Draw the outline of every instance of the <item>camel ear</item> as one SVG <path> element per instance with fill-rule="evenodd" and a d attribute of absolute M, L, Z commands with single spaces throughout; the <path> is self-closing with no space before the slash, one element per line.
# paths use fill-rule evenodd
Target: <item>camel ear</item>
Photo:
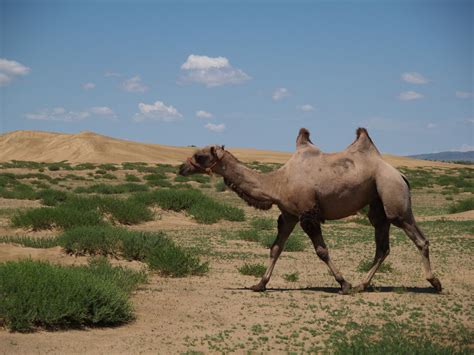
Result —
<path fill-rule="evenodd" d="M 223 156 L 224 146 L 218 147 L 220 146 L 211 146 L 210 152 L 214 159 L 221 160 Z"/>

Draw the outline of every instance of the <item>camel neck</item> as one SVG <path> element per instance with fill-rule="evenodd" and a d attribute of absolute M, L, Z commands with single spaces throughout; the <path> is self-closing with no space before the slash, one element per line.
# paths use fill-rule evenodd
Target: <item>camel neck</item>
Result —
<path fill-rule="evenodd" d="M 223 177 L 226 184 L 242 198 L 252 206 L 262 209 L 269 209 L 272 205 L 278 201 L 277 193 L 276 189 L 278 185 L 276 182 L 277 177 L 275 172 L 265 174 L 249 168 L 239 161 L 229 152 L 225 152 L 224 156 L 216 167 L 215 172 Z"/>

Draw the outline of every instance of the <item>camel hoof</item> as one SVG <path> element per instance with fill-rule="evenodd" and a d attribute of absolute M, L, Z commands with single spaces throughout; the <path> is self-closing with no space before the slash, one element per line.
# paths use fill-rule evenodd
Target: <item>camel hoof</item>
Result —
<path fill-rule="evenodd" d="M 359 285 L 354 287 L 349 291 L 354 294 L 354 293 L 358 293 L 363 292 L 367 289 L 367 285 L 363 284 L 361 284 Z"/>
<path fill-rule="evenodd" d="M 434 277 L 432 279 L 428 279 L 428 280 L 431 284 L 436 290 L 437 292 L 441 292 L 442 290 L 442 286 L 438 278 Z"/>
<path fill-rule="evenodd" d="M 346 295 L 352 293 L 352 285 L 348 282 L 344 281 L 341 285 L 341 291 L 340 289 L 339 294 Z"/>
<path fill-rule="evenodd" d="M 251 290 L 255 292 L 262 292 L 266 291 L 266 289 L 265 285 L 263 285 L 259 283 L 259 284 L 254 285 L 250 287 L 250 291 Z"/>

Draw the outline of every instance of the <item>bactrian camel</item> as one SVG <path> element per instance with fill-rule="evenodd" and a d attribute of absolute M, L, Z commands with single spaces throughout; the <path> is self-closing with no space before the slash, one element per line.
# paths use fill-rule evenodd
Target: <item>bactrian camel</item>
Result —
<path fill-rule="evenodd" d="M 196 173 L 215 173 L 222 176 L 226 185 L 235 192 L 250 205 L 258 209 L 266 210 L 277 204 L 281 212 L 278 221 L 278 231 L 276 239 L 270 249 L 271 262 L 259 283 L 250 288 L 255 291 L 264 291 L 277 261 L 289 237 L 298 221 L 313 243 L 317 256 L 326 264 L 341 287 L 340 292 L 345 294 L 351 291 L 363 291 L 368 287 L 375 273 L 389 253 L 389 231 L 391 224 L 402 229 L 415 244 L 421 254 L 426 278 L 437 291 L 442 291 L 441 283 L 432 273 L 429 257 L 429 242 L 417 225 L 412 212 L 409 182 L 399 171 L 384 161 L 365 128 L 357 128 L 357 139 L 342 152 L 332 153 L 324 153 L 311 142 L 308 130 L 302 127 L 296 141 L 296 151 L 280 169 L 267 173 L 261 173 L 247 167 L 222 146 L 212 145 L 199 150 L 180 167 L 180 174 L 185 176 Z M 337 220 L 354 214 L 369 204 L 368 218 L 375 229 L 376 252 L 372 266 L 360 285 L 353 288 L 332 261 L 322 235 L 321 224 L 326 220 Z"/>

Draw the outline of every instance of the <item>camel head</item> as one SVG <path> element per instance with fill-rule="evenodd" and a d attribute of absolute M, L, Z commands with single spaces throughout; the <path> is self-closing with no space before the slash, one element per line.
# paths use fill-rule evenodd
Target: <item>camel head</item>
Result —
<path fill-rule="evenodd" d="M 211 145 L 203 148 L 197 151 L 182 164 L 179 169 L 179 175 L 186 176 L 198 173 L 202 173 L 211 174 L 213 169 L 220 161 L 223 157 L 225 152 L 224 146 L 215 145 Z"/>

